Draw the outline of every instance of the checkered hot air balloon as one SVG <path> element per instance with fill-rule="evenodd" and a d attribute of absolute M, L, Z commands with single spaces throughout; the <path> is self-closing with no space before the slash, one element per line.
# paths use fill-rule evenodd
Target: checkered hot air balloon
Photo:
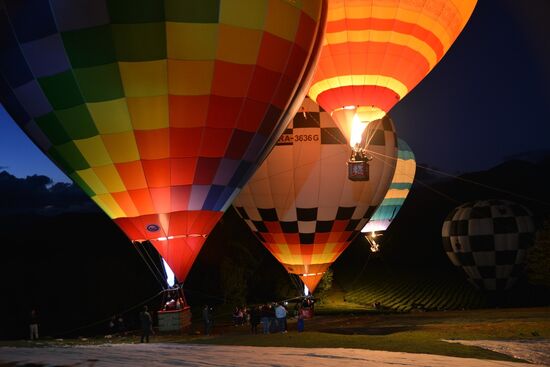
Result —
<path fill-rule="evenodd" d="M 297 114 L 270 154 L 235 200 L 233 204 L 239 214 L 263 244 L 290 273 L 298 275 L 311 291 L 315 289 L 323 274 L 360 232 L 383 199 L 390 185 L 394 172 L 397 153 L 397 140 L 392 121 L 387 117 L 372 125 L 367 131 L 370 141 L 370 149 L 380 155 L 371 161 L 370 181 L 351 181 L 347 179 L 346 163 L 351 151 L 344 137 L 333 121 L 330 115 L 309 99 L 305 99 L 302 111 Z"/>
<path fill-rule="evenodd" d="M 505 200 L 489 200 L 466 203 L 456 208 L 446 217 L 442 230 L 443 246 L 446 253 L 454 265 L 461 267 L 472 283 L 482 289 L 490 291 L 506 290 L 513 286 L 524 264 L 527 250 L 534 242 L 535 226 L 532 213 L 524 206 Z"/>
<path fill-rule="evenodd" d="M 353 148 L 357 150 L 361 131 L 368 122 L 381 118 L 425 77 L 442 58 L 464 27 L 476 5 L 476 0 L 330 0 L 325 37 L 320 59 L 308 95 L 331 114 Z"/>
<path fill-rule="evenodd" d="M 381 204 L 362 230 L 363 233 L 383 232 L 388 228 L 397 215 L 409 193 L 411 187 L 413 183 L 416 170 L 416 163 L 414 154 L 408 144 L 403 140 L 398 138 L 398 156 L 395 165 L 395 172 L 390 187 Z"/>
<path fill-rule="evenodd" d="M 180 281 L 184 280 L 205 239 L 233 198 L 271 148 L 302 100 L 318 54 L 326 12 L 326 1 L 246 0 L 0 0 L 0 101 L 16 122 L 50 158 L 106 212 L 133 241 L 149 240 L 166 260 Z"/>

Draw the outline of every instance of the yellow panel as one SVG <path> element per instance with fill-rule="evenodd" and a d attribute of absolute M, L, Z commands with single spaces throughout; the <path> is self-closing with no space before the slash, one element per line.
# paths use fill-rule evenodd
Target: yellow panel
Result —
<path fill-rule="evenodd" d="M 215 60 L 218 43 L 218 24 L 188 23 L 182 23 L 166 22 L 167 49 L 168 59 L 189 60 Z"/>
<path fill-rule="evenodd" d="M 277 0 L 269 0 L 269 15 L 266 20 L 265 30 L 272 34 L 287 40 L 293 42 L 295 38 L 300 16 L 300 10 L 283 1 Z"/>
<path fill-rule="evenodd" d="M 97 194 L 103 194 L 108 192 L 107 190 L 101 181 L 97 176 L 95 172 L 90 168 L 88 169 L 76 171 L 76 174 L 89 186 L 91 190 Z"/>
<path fill-rule="evenodd" d="M 404 198 L 406 198 L 409 192 L 409 190 L 407 189 L 389 189 L 384 198 L 385 199 Z"/>
<path fill-rule="evenodd" d="M 136 62 L 119 62 L 119 68 L 126 97 L 140 97 L 166 95 L 167 93 L 167 79 L 166 60 L 158 60 L 160 61 Z"/>
<path fill-rule="evenodd" d="M 220 25 L 219 44 L 217 55 L 217 59 L 238 64 L 248 64 L 252 65 L 256 63 L 262 38 L 263 32 L 256 30 L 246 29 L 229 26 Z"/>
<path fill-rule="evenodd" d="M 99 166 L 113 163 L 102 141 L 101 136 L 98 135 L 91 138 L 79 140 L 75 140 L 74 142 L 77 147 L 88 163 L 92 167 Z"/>
<path fill-rule="evenodd" d="M 123 217 L 127 217 L 123 211 L 110 194 L 104 194 L 98 195 L 91 198 L 96 202 L 96 203 L 109 217 L 113 219 Z"/>
<path fill-rule="evenodd" d="M 402 98 L 408 93 L 407 87 L 402 83 L 396 79 L 381 75 L 345 75 L 321 80 L 311 86 L 308 94 L 311 99 L 315 100 L 319 94 L 327 90 L 334 88 L 347 86 L 382 85 L 394 91 Z"/>
<path fill-rule="evenodd" d="M 139 130 L 151 130 L 163 128 L 167 128 L 169 125 L 168 98 L 166 95 L 159 95 L 161 96 L 128 98 L 127 101 L 128 108 L 131 118 L 131 123 L 134 129 Z"/>
<path fill-rule="evenodd" d="M 410 35 L 391 31 L 361 30 L 363 31 L 346 31 L 330 33 L 327 33 L 325 37 L 327 42 L 332 45 L 350 42 L 365 42 L 369 41 L 374 42 L 388 42 L 396 45 L 405 46 L 414 50 L 422 55 L 428 62 L 431 70 L 437 62 L 437 56 L 433 49 L 428 44 L 421 40 Z"/>
<path fill-rule="evenodd" d="M 128 131 L 132 131 L 132 126 L 130 120 L 130 116 L 128 112 L 128 108 L 126 104 L 126 100 L 124 98 L 105 102 L 91 103 L 87 103 L 87 106 L 90 113 L 100 134 L 107 134 Z"/>
<path fill-rule="evenodd" d="M 170 95 L 207 95 L 211 93 L 212 81 L 214 70 L 214 61 L 191 61 L 187 60 L 183 61 L 175 60 L 168 60 L 168 73 L 169 75 L 168 88 Z"/>
<path fill-rule="evenodd" d="M 133 132 L 123 132 L 123 133 L 103 135 L 101 137 L 113 163 L 121 163 L 139 160 L 139 153 Z"/>
<path fill-rule="evenodd" d="M 126 191 L 126 189 L 114 165 L 105 165 L 107 166 L 95 167 L 92 168 L 96 175 L 101 181 L 109 193 L 112 193 Z"/>
<path fill-rule="evenodd" d="M 262 30 L 263 29 L 268 7 L 268 0 L 220 0 L 220 23 L 230 25 L 252 29 Z"/>

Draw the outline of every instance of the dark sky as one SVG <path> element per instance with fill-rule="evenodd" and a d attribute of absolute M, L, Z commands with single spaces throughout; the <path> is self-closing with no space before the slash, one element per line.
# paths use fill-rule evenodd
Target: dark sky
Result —
<path fill-rule="evenodd" d="M 434 70 L 401 102 L 391 112 L 400 136 L 408 142 L 416 154 L 418 162 L 450 172 L 467 172 L 490 168 L 510 156 L 531 151 L 550 150 L 550 31 L 550 0 L 478 0 L 474 14 L 454 45 Z M 19 129 L 0 107 L 0 170 L 5 169 L 17 177 L 35 174 L 47 175 L 55 181 L 69 181 L 67 177 L 50 162 Z"/>

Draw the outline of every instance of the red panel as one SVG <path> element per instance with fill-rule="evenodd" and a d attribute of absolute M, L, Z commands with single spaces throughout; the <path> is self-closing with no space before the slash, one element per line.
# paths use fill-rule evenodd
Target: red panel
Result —
<path fill-rule="evenodd" d="M 125 214 L 126 216 L 131 215 L 136 212 L 136 208 L 132 199 L 130 195 L 126 191 L 124 192 L 111 193 L 111 195 Z"/>
<path fill-rule="evenodd" d="M 183 211 L 188 209 L 188 204 L 191 190 L 191 186 L 171 186 L 171 194 L 170 198 L 171 200 L 171 209 L 175 211 Z"/>
<path fill-rule="evenodd" d="M 264 222 L 265 225 L 267 229 L 270 233 L 283 233 L 282 229 L 279 222 Z"/>
<path fill-rule="evenodd" d="M 308 50 L 311 45 L 311 41 L 316 31 L 317 27 L 317 23 L 311 18 L 303 13 L 300 16 L 300 20 L 297 32 L 296 31 L 295 43 L 299 46 L 304 50 Z"/>
<path fill-rule="evenodd" d="M 349 18 L 336 21 L 327 22 L 326 31 L 328 33 L 334 33 L 347 30 L 351 31 L 356 30 L 371 30 L 394 31 L 399 33 L 411 35 L 427 43 L 436 53 L 438 60 L 442 57 L 444 48 L 440 40 L 431 31 L 421 27 L 420 25 L 401 21 L 394 19 L 382 19 L 370 18 L 354 19 Z"/>
<path fill-rule="evenodd" d="M 233 132 L 229 145 L 225 154 L 225 158 L 236 159 L 241 159 L 245 153 L 251 141 L 254 134 L 250 132 L 247 132 L 236 129 Z"/>
<path fill-rule="evenodd" d="M 134 221 L 131 220 L 131 218 L 115 218 L 114 221 L 130 240 L 135 241 L 143 240 L 146 238 L 142 230 L 136 226 Z"/>
<path fill-rule="evenodd" d="M 334 88 L 321 93 L 317 98 L 318 104 L 322 106 L 325 111 L 333 111 L 338 108 L 348 105 L 353 105 L 366 106 L 375 105 L 387 112 L 399 101 L 398 97 L 394 91 L 390 89 L 378 86 L 373 86 L 351 87 L 346 87 Z"/>
<path fill-rule="evenodd" d="M 170 127 L 179 127 L 184 128 L 205 126 L 206 118 L 208 111 L 209 101 L 210 95 L 202 96 L 179 96 L 169 95 L 169 111 Z"/>
<path fill-rule="evenodd" d="M 329 238 L 329 233 L 327 232 L 328 233 L 321 232 L 323 233 L 315 233 L 315 237 L 314 242 L 316 244 L 325 244 L 327 243 Z"/>
<path fill-rule="evenodd" d="M 193 263 L 206 239 L 202 237 L 197 238 L 176 238 L 164 241 L 153 240 L 151 242 L 164 259 L 166 260 L 179 282 L 183 282 L 191 269 Z"/>
<path fill-rule="evenodd" d="M 157 213 L 169 213 L 171 210 L 170 187 L 166 187 L 162 188 L 151 188 L 150 191 L 154 206 Z"/>
<path fill-rule="evenodd" d="M 194 157 L 192 158 L 176 158 L 170 160 L 170 168 L 171 172 L 170 177 L 171 185 L 192 185 L 195 174 L 196 167 L 198 159 Z"/>
<path fill-rule="evenodd" d="M 204 128 L 202 127 L 197 127 L 193 128 L 170 128 L 170 157 L 175 158 L 194 157 L 198 155 L 201 143 L 203 138 Z"/>
<path fill-rule="evenodd" d="M 134 130 L 134 133 L 141 159 L 157 159 L 168 158 L 170 153 L 169 150 L 169 128 L 164 129 L 150 130 Z"/>
<path fill-rule="evenodd" d="M 285 233 L 285 237 L 288 244 L 299 244 L 300 242 L 299 234 L 295 233 Z"/>
<path fill-rule="evenodd" d="M 213 181 L 218 168 L 220 162 L 220 158 L 202 158 L 202 157 L 198 160 L 196 172 L 193 184 L 206 185 L 211 185 Z"/>
<path fill-rule="evenodd" d="M 267 111 L 269 107 L 269 103 L 257 101 L 256 100 L 246 99 L 243 109 L 241 113 L 237 122 L 237 128 L 245 131 L 252 132 L 256 132 Z"/>
<path fill-rule="evenodd" d="M 209 112 L 207 118 L 206 126 L 210 127 L 227 128 L 233 128 L 238 124 L 236 122 L 242 107 L 243 98 L 233 97 L 225 97 L 212 95 L 209 107 Z"/>
<path fill-rule="evenodd" d="M 347 226 L 349 222 L 348 220 L 335 220 L 333 224 L 331 233 L 336 233 L 345 231 L 345 229 Z"/>
<path fill-rule="evenodd" d="M 233 129 L 223 128 L 211 128 L 207 127 L 205 130 L 205 138 L 202 144 L 200 151 L 200 157 L 210 157 L 215 158 L 220 157 L 224 157 L 228 145 L 232 135 Z"/>
<path fill-rule="evenodd" d="M 308 56 L 308 55 L 304 50 L 297 46 L 293 44 L 292 52 L 286 69 L 283 74 L 292 80 L 296 80 L 302 72 L 304 63 Z"/>
<path fill-rule="evenodd" d="M 153 188 L 166 187 L 170 186 L 170 159 L 159 159 L 157 160 L 142 160 L 143 169 L 147 182 L 149 188 Z"/>
<path fill-rule="evenodd" d="M 150 195 L 149 189 L 138 189 L 136 190 L 129 190 L 128 192 L 132 199 L 139 213 L 143 215 L 145 214 L 154 213 L 155 209 Z"/>
<path fill-rule="evenodd" d="M 274 72 L 261 67 L 257 66 L 255 70 L 254 76 L 250 86 L 249 95 L 254 97 L 254 99 L 259 101 L 266 102 L 270 102 L 275 88 L 278 84 L 281 77 L 281 73 Z"/>
<path fill-rule="evenodd" d="M 265 68 L 282 74 L 283 71 L 286 67 L 290 54 L 291 48 L 293 44 L 286 40 L 270 34 L 271 33 L 264 33 L 258 56 L 257 64 Z M 288 100 L 290 95 L 286 95 Z M 304 65 L 303 61 L 301 65 Z"/>
<path fill-rule="evenodd" d="M 230 97 L 245 97 L 248 92 L 248 87 L 254 71 L 254 65 L 236 64 L 217 60 L 215 63 L 215 68 L 212 86 L 212 94 L 214 95 Z"/>
<path fill-rule="evenodd" d="M 285 76 L 283 76 L 280 81 L 280 83 L 277 89 L 275 95 L 274 93 L 272 104 L 278 107 L 283 111 L 286 107 L 286 103 L 289 101 L 287 96 L 292 95 L 295 87 L 294 82 Z"/>
<path fill-rule="evenodd" d="M 313 293 L 318 285 L 324 274 L 318 274 L 320 275 L 306 276 L 300 276 L 300 278 L 310 291 L 312 293 Z"/>

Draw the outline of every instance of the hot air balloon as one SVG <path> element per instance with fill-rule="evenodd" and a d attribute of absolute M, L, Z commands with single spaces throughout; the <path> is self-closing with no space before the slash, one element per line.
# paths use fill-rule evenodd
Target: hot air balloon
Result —
<path fill-rule="evenodd" d="M 362 155 L 361 132 L 368 123 L 381 118 L 428 74 L 444 55 L 466 24 L 476 4 L 476 0 L 331 0 L 329 4 L 326 32 L 319 62 L 308 95 L 325 110 L 332 113 L 333 118 L 354 150 L 354 155 Z"/>
<path fill-rule="evenodd" d="M 382 232 L 386 231 L 398 213 L 408 195 L 414 180 L 416 165 L 415 157 L 409 145 L 403 140 L 398 138 L 398 156 L 394 175 L 390 187 L 381 204 L 362 230 L 371 245 L 371 249 L 375 253 L 378 249 L 378 245 L 375 238 Z"/>
<path fill-rule="evenodd" d="M 150 241 L 174 271 L 179 281 L 183 282 L 206 237 L 285 127 L 290 110 L 299 108 L 318 53 L 326 8 L 324 0 L 297 2 L 278 0 L 203 1 L 143 0 L 32 0 L 26 1 L 0 0 L 0 100 L 16 122 L 51 159 L 102 208 L 133 241 Z"/>
<path fill-rule="evenodd" d="M 297 114 L 267 158 L 243 189 L 232 205 L 262 243 L 286 269 L 289 273 L 298 275 L 310 290 L 314 290 L 324 273 L 362 229 L 383 199 L 390 185 L 394 172 L 397 153 L 397 141 L 392 121 L 387 116 L 379 123 L 366 130 L 372 151 L 381 154 L 373 160 L 369 181 L 348 181 L 345 165 L 351 151 L 345 138 L 327 113 L 309 99 L 305 99 L 302 111 Z"/>
<path fill-rule="evenodd" d="M 461 267 L 468 277 L 470 281 L 480 288 L 489 291 L 498 291 L 508 289 L 514 285 L 525 261 L 527 249 L 534 243 L 535 226 L 532 213 L 522 205 L 505 200 L 488 200 L 466 203 L 454 209 L 446 218 L 442 230 L 443 246 L 447 255 L 454 265 Z"/>

